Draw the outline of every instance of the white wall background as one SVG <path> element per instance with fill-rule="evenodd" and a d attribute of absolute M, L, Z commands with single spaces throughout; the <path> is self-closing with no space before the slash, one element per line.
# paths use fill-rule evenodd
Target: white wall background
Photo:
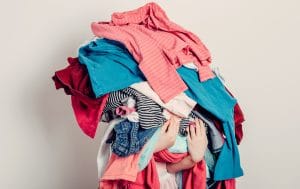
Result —
<path fill-rule="evenodd" d="M 63 68 L 66 64 L 66 56 L 76 56 L 77 47 L 84 41 L 91 38 L 90 22 L 101 20 L 109 20 L 112 12 L 134 9 L 150 1 L 132 0 L 123 1 L 111 0 L 90 0 L 82 1 L 60 0 L 15 0 L 5 1 L 1 0 L 0 13 L 1 68 L 0 80 L 1 84 L 0 113 L 0 189 L 95 189 L 97 184 L 96 165 L 96 157 L 99 139 L 92 140 L 82 134 L 77 126 L 72 111 L 69 98 L 62 90 L 56 92 L 51 77 L 55 70 Z M 248 120 L 244 123 L 245 137 L 240 147 L 242 161 L 245 172 L 245 176 L 238 180 L 238 189 L 289 189 L 298 187 L 300 162 L 299 158 L 300 108 L 300 54 L 299 50 L 300 40 L 300 2 L 296 0 L 254 0 L 250 1 L 230 0 L 225 1 L 183 0 L 157 1 L 165 10 L 172 20 L 197 34 L 212 52 L 214 66 L 219 66 L 231 90 L 238 99 Z"/>

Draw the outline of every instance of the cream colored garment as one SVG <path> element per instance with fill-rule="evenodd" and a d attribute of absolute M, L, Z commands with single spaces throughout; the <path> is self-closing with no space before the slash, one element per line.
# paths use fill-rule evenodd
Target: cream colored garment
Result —
<path fill-rule="evenodd" d="M 166 163 L 156 162 L 156 166 L 159 179 L 160 183 L 160 188 L 163 189 L 178 189 L 178 186 L 176 182 L 176 178 L 175 173 L 168 173 L 166 167 Z"/>
<path fill-rule="evenodd" d="M 158 95 L 153 90 L 148 83 L 149 82 L 141 82 L 133 84 L 129 87 L 131 87 L 140 92 L 146 96 L 150 98 L 158 104 L 164 108 L 165 108 L 171 112 L 181 117 L 187 117 L 195 106 L 196 102 L 183 93 L 181 93 L 166 103 L 162 102 L 162 101 Z"/>

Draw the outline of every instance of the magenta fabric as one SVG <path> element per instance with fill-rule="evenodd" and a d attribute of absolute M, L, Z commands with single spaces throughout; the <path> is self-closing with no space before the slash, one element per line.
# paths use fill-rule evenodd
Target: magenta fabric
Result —
<path fill-rule="evenodd" d="M 125 106 L 120 106 L 118 107 L 117 107 L 115 111 L 116 111 L 116 114 L 122 116 L 127 115 L 131 113 L 136 111 L 136 109 L 134 108 L 129 107 Z"/>
<path fill-rule="evenodd" d="M 84 133 L 92 138 L 94 138 L 98 124 L 102 114 L 105 105 L 109 95 L 105 95 L 100 98 L 96 99 L 92 91 L 88 74 L 86 68 L 78 62 L 78 58 L 73 58 L 69 57 L 68 60 L 69 65 L 65 68 L 61 70 L 55 72 L 55 75 L 51 78 L 54 80 L 56 88 L 57 89 L 63 88 L 66 94 L 71 96 L 71 101 L 74 113 L 78 124 L 81 129 Z"/>
<path fill-rule="evenodd" d="M 99 189 L 159 189 L 160 187 L 160 183 L 158 178 L 158 174 L 156 169 L 156 165 L 154 159 L 152 158 L 149 163 L 147 167 L 142 171 L 140 171 L 137 175 L 136 181 L 132 182 L 127 180 L 101 180 L 99 183 Z"/>

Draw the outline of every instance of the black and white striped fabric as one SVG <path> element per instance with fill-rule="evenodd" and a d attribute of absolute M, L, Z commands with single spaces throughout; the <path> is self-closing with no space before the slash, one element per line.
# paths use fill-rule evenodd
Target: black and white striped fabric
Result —
<path fill-rule="evenodd" d="M 141 128 L 146 129 L 162 126 L 166 120 L 162 113 L 164 109 L 158 104 L 154 101 L 133 88 L 129 87 L 124 89 L 112 92 L 110 94 L 103 112 L 105 116 L 105 121 L 109 121 L 118 117 L 114 112 L 116 108 L 123 105 L 127 101 L 129 97 L 133 98 L 136 102 L 136 109 L 139 115 L 139 124 Z M 200 118 L 195 113 L 191 112 L 188 118 L 184 118 L 180 121 L 180 125 L 179 132 L 183 137 L 187 135 L 186 129 L 189 125 L 195 118 Z M 206 122 L 204 126 L 207 126 Z"/>
<path fill-rule="evenodd" d="M 187 134 L 186 128 L 189 126 L 190 122 L 195 120 L 197 118 L 202 119 L 204 122 L 206 129 L 207 127 L 207 123 L 202 118 L 197 115 L 192 111 L 189 115 L 188 118 L 185 118 L 181 119 L 180 123 L 179 132 L 182 136 L 186 136 Z"/>
<path fill-rule="evenodd" d="M 124 101 L 125 101 L 130 97 L 132 97 L 136 102 L 136 107 L 135 107 L 139 115 L 139 124 L 141 128 L 146 129 L 152 128 L 155 127 L 160 127 L 166 121 L 162 113 L 163 109 L 163 108 L 151 99 L 134 89 L 130 87 L 124 89 L 116 91 L 110 93 L 106 105 L 104 109 L 104 113 L 114 112 L 117 107 L 122 106 Z"/>

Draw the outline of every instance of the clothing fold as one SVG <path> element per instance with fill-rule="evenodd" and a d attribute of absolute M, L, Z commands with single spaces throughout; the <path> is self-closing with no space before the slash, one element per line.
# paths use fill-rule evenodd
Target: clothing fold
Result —
<path fill-rule="evenodd" d="M 237 100 L 225 84 L 219 71 L 213 71 L 210 67 L 212 62 L 210 52 L 197 35 L 170 20 L 164 10 L 157 3 L 151 2 L 133 10 L 113 13 L 109 21 L 100 21 L 91 23 L 91 28 L 94 38 L 85 44 L 80 46 L 78 50 L 78 57 L 67 59 L 68 65 L 64 68 L 55 72 L 53 78 L 56 90 L 63 88 L 66 95 L 70 95 L 73 112 L 79 127 L 89 137 L 94 138 L 99 126 L 101 139 L 97 157 L 99 189 L 106 189 L 148 189 L 171 188 L 198 189 L 236 189 L 236 179 L 244 174 L 241 166 L 238 146 L 243 138 L 243 123 L 245 119 L 244 114 Z M 192 168 L 181 171 L 175 174 L 167 172 L 166 164 L 181 162 L 189 153 L 186 128 L 195 123 L 195 119 L 200 119 L 204 122 L 208 144 L 202 161 L 196 163 Z M 178 116 L 181 120 L 174 145 L 158 152 L 154 151 L 160 139 L 163 126 L 173 115 Z"/>
<path fill-rule="evenodd" d="M 140 70 L 142 71 L 153 90 L 159 95 L 163 102 L 167 102 L 188 88 L 176 72 L 176 68 L 186 63 L 193 62 L 199 69 L 200 80 L 205 81 L 215 76 L 209 66 L 211 62 L 211 56 L 207 48 L 197 36 L 191 32 L 186 30 L 169 20 L 162 8 L 155 3 L 149 3 L 137 9 L 125 12 L 112 14 L 111 22 L 92 22 L 91 27 L 94 35 L 122 42 L 135 59 L 139 65 Z"/>
<path fill-rule="evenodd" d="M 73 110 L 78 124 L 81 129 L 84 133 L 92 138 L 94 138 L 97 128 L 99 122 L 105 105 L 108 98 L 107 94 L 100 98 L 96 98 L 92 90 L 90 82 L 89 76 L 84 66 L 80 64 L 78 58 L 73 58 L 69 57 L 68 60 L 69 65 L 65 68 L 61 70 L 55 72 L 55 74 L 52 78 L 55 83 L 56 89 L 63 88 L 66 94 L 71 96 L 71 101 Z"/>

